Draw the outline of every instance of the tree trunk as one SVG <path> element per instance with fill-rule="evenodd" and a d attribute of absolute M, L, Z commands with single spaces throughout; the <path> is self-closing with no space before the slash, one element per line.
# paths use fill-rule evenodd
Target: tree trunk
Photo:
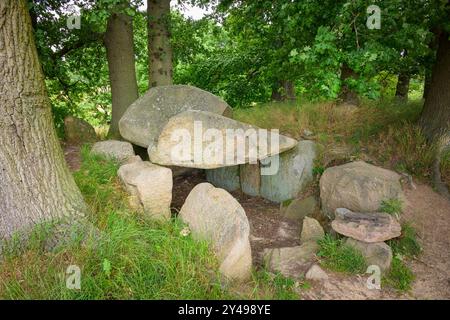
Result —
<path fill-rule="evenodd" d="M 149 86 L 151 87 L 165 85 L 171 85 L 173 81 L 172 48 L 170 42 L 169 22 L 170 16 L 170 0 L 148 0 L 147 6 L 148 22 L 148 44 L 149 66 Z"/>
<path fill-rule="evenodd" d="M 357 105 L 359 104 L 359 100 L 357 95 L 355 91 L 352 90 L 349 86 L 347 82 L 350 79 L 356 79 L 358 78 L 358 74 L 354 71 L 345 63 L 344 63 L 341 68 L 341 81 L 342 85 L 341 90 L 339 97 L 340 100 L 344 103 L 348 104 Z"/>
<path fill-rule="evenodd" d="M 424 82 L 424 89 L 422 98 L 425 100 L 427 97 L 428 96 L 431 79 L 431 70 L 430 72 L 427 68 L 425 71 Z"/>
<path fill-rule="evenodd" d="M 37 223 L 53 220 L 82 218 L 86 212 L 86 207 L 82 197 L 65 162 L 53 125 L 50 104 L 45 88 L 43 74 L 39 62 L 33 37 L 30 18 L 25 0 L 1 0 L 0 5 L 0 173 L 0 239 L 9 239 L 16 231 L 28 231 Z"/>
<path fill-rule="evenodd" d="M 272 86 L 271 100 L 274 101 L 282 101 L 282 98 L 280 81 L 276 81 Z"/>
<path fill-rule="evenodd" d="M 420 120 L 420 123 L 426 135 L 429 139 L 439 138 L 446 135 L 448 138 L 450 127 L 450 49 L 449 32 L 442 32 L 439 38 L 439 42 L 437 52 L 436 61 L 433 67 L 430 83 Z"/>
<path fill-rule="evenodd" d="M 408 94 L 409 88 L 410 78 L 409 74 L 403 73 L 403 72 L 398 75 L 398 79 L 396 89 L 395 97 L 402 100 L 408 100 Z"/>
<path fill-rule="evenodd" d="M 289 80 L 279 80 L 272 86 L 271 101 L 275 101 L 296 100 L 295 88 L 293 82 Z"/>
<path fill-rule="evenodd" d="M 107 54 L 112 100 L 112 116 L 108 136 L 112 138 L 120 138 L 118 123 L 128 106 L 134 102 L 138 97 L 138 90 L 135 67 L 135 55 L 134 51 L 132 18 L 126 14 L 120 13 L 112 13 L 108 21 L 104 41 Z"/>

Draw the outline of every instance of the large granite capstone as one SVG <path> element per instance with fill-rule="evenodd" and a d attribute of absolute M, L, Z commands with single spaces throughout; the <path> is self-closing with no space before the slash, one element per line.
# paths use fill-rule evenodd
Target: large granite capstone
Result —
<path fill-rule="evenodd" d="M 161 130 L 171 117 L 181 112 L 188 110 L 200 110 L 207 111 L 227 116 L 232 116 L 232 111 L 228 104 L 218 97 L 208 92 L 195 87 L 184 85 L 171 85 L 151 88 L 142 96 L 129 106 L 119 122 L 119 128 L 121 136 L 132 143 L 146 148 L 157 141 Z"/>
<path fill-rule="evenodd" d="M 195 110 L 188 110 L 172 117 L 162 129 L 157 143 L 149 146 L 148 151 L 151 162 L 166 166 L 177 166 L 204 169 L 212 169 L 249 163 L 255 163 L 259 160 L 272 156 L 293 148 L 297 145 L 297 140 L 281 135 L 277 132 L 259 128 L 211 112 Z"/>

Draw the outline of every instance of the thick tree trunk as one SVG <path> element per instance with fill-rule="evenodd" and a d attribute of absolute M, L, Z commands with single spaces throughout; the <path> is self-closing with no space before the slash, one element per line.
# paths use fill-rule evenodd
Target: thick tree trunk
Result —
<path fill-rule="evenodd" d="M 82 197 L 65 162 L 53 125 L 49 100 L 45 88 L 42 71 L 39 62 L 33 37 L 30 18 L 25 0 L 1 0 L 0 5 L 0 239 L 7 239 L 17 231 L 27 231 L 39 222 L 63 219 L 76 220 L 83 217 L 86 211 L 86 207 Z"/>
<path fill-rule="evenodd" d="M 450 127 L 450 49 L 449 32 L 442 32 L 440 36 L 435 64 L 432 71 L 431 80 L 421 116 L 420 123 L 424 131 L 428 138 L 433 139 L 437 137 L 447 136 L 448 138 Z"/>
<path fill-rule="evenodd" d="M 398 79 L 396 89 L 395 97 L 401 100 L 408 100 L 408 94 L 410 81 L 410 77 L 409 74 L 403 73 L 398 74 Z"/>
<path fill-rule="evenodd" d="M 149 66 L 149 86 L 151 87 L 165 85 L 171 85 L 173 81 L 172 48 L 170 42 L 169 22 L 170 16 L 170 0 L 148 0 L 147 6 L 148 20 L 148 44 Z"/>
<path fill-rule="evenodd" d="M 339 97 L 340 100 L 344 103 L 348 104 L 357 105 L 359 104 L 359 100 L 357 95 L 356 92 L 351 89 L 346 82 L 350 79 L 356 79 L 358 78 L 358 74 L 353 70 L 345 63 L 344 63 L 341 68 L 341 81 L 342 85 L 341 90 Z"/>
<path fill-rule="evenodd" d="M 120 13 L 112 13 L 108 21 L 104 42 L 106 47 L 110 81 L 112 100 L 112 117 L 108 136 L 112 138 L 120 138 L 118 123 L 124 113 L 130 104 L 134 102 L 138 97 L 138 90 L 135 67 L 135 56 L 133 44 L 133 33 L 132 18 L 126 14 Z"/>

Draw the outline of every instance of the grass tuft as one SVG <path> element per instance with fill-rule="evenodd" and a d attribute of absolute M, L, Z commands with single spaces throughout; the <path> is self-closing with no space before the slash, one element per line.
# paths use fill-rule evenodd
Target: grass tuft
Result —
<path fill-rule="evenodd" d="M 393 215 L 399 216 L 401 214 L 402 210 L 403 202 L 399 199 L 394 198 L 392 199 L 383 200 L 382 202 L 379 211 L 387 213 Z"/>
<path fill-rule="evenodd" d="M 383 278 L 384 284 L 393 288 L 399 291 L 409 291 L 415 278 L 414 274 L 412 272 L 399 256 L 395 256 L 392 261 L 391 267 L 388 274 Z"/>
<path fill-rule="evenodd" d="M 418 242 L 416 230 L 408 223 L 404 223 L 402 226 L 402 233 L 400 237 L 392 239 L 387 242 L 392 249 L 394 255 L 400 255 L 409 258 L 413 258 L 418 256 L 423 251 L 419 242 Z"/>
<path fill-rule="evenodd" d="M 334 271 L 355 274 L 360 274 L 366 272 L 367 264 L 365 259 L 360 252 L 353 248 L 344 244 L 342 239 L 333 239 L 330 235 L 326 235 L 323 239 L 319 240 L 320 249 L 317 255 L 322 258 L 321 264 L 327 268 Z"/>

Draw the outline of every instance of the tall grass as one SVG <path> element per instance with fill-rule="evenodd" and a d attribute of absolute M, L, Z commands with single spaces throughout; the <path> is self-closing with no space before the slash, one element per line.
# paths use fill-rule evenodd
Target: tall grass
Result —
<path fill-rule="evenodd" d="M 337 149 L 346 149 L 350 150 L 349 158 L 356 159 L 370 160 L 376 164 L 412 174 L 423 179 L 428 179 L 432 171 L 432 166 L 436 151 L 436 146 L 427 143 L 426 139 L 419 127 L 415 124 L 422 109 L 422 101 L 403 102 L 395 100 L 381 100 L 379 101 L 364 101 L 360 107 L 356 108 L 345 106 L 338 106 L 333 103 L 269 103 L 245 109 L 239 109 L 235 111 L 235 119 L 265 128 L 279 128 L 281 132 L 298 139 L 302 137 L 303 132 L 306 128 L 315 134 L 310 138 L 324 145 L 323 153 L 320 158 L 326 159 L 329 152 L 333 152 Z"/>
<path fill-rule="evenodd" d="M 276 299 L 298 298 L 293 284 L 290 280 L 278 277 L 273 278 L 263 270 L 253 272 L 253 279 L 247 283 L 232 285 L 223 281 L 218 272 L 218 262 L 207 243 L 194 240 L 190 235 L 186 236 L 181 232 L 184 227 L 183 223 L 176 218 L 168 222 L 157 222 L 144 219 L 140 214 L 130 210 L 117 178 L 118 164 L 90 154 L 86 146 L 82 151 L 83 160 L 80 170 L 73 175 L 91 210 L 91 214 L 88 218 L 101 232 L 101 236 L 90 240 L 82 246 L 79 242 L 70 243 L 51 252 L 44 251 L 42 243 L 46 240 L 41 233 L 41 228 L 36 226 L 32 239 L 24 250 L 6 250 L 8 253 L 0 264 L 0 298 L 5 299 L 219 299 L 240 298 L 263 299 L 267 298 Z M 73 264 L 81 268 L 81 290 L 66 288 L 67 268 Z"/>

